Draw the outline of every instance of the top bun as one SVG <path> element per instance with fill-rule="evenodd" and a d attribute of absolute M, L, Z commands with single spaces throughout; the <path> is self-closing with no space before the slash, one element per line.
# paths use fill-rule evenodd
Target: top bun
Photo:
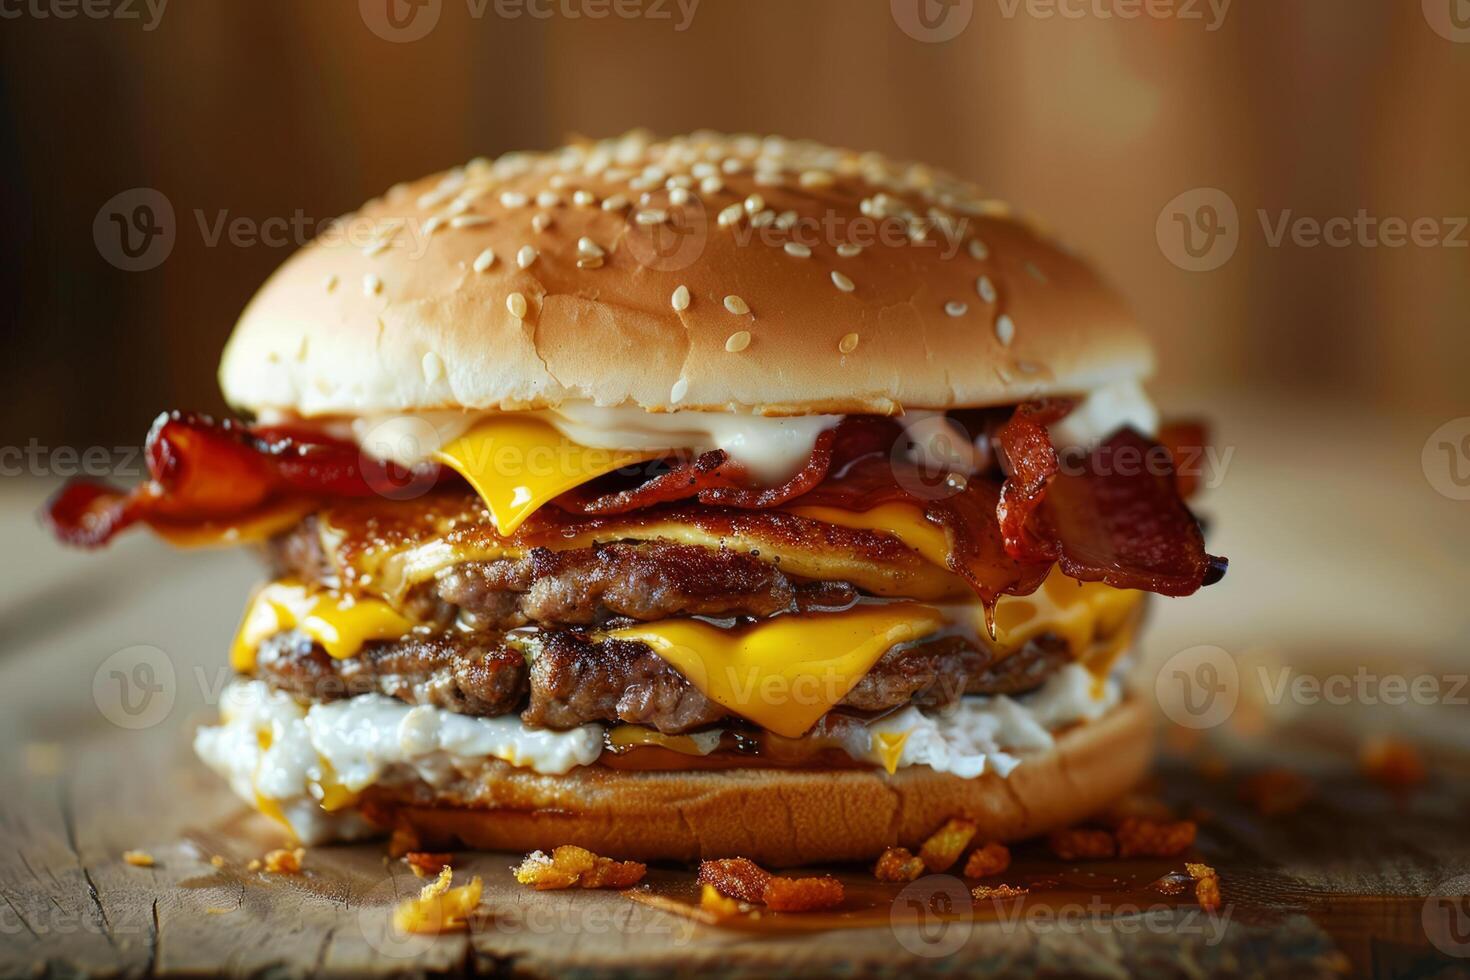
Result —
<path fill-rule="evenodd" d="M 329 228 L 279 268 L 246 309 L 225 351 L 220 376 L 227 401 L 241 410 L 313 417 L 437 410 L 526 410 L 573 402 L 768 414 L 871 413 L 987 406 L 1050 394 L 1074 394 L 1141 377 L 1151 368 L 1150 348 L 1126 308 L 1089 267 L 972 186 L 931 168 L 806 142 L 699 133 L 658 142 L 636 132 L 611 141 L 576 143 L 545 154 L 516 153 L 395 187 Z"/>

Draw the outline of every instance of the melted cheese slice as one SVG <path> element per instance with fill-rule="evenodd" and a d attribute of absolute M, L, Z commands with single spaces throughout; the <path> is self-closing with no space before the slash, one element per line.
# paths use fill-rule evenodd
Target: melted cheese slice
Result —
<path fill-rule="evenodd" d="M 856 607 L 839 612 L 780 616 L 743 629 L 726 629 L 693 619 L 671 620 L 608 631 L 607 637 L 643 642 L 716 703 L 766 729 L 788 737 L 798 737 L 838 703 L 889 647 L 922 638 L 942 629 L 950 621 L 939 609 L 918 603 L 902 602 Z"/>
<path fill-rule="evenodd" d="M 507 413 L 489 418 L 435 453 L 433 458 L 460 473 L 486 503 L 499 534 L 509 536 L 540 507 L 562 493 L 615 470 L 660 456 L 663 452 L 596 449 L 580 445 L 561 435 L 549 422 L 520 414 Z"/>
<path fill-rule="evenodd" d="M 1076 581 L 1054 568 L 1038 590 L 1029 596 L 1001 596 L 996 605 L 994 647 L 999 656 L 1009 655 L 1044 633 L 1055 633 L 1065 640 L 1074 656 L 1081 657 L 1091 651 L 1099 637 L 1115 635 L 1145 598 L 1142 592 L 1118 589 L 1103 583 Z M 793 507 L 788 509 L 801 516 L 851 528 L 883 531 L 894 536 L 935 565 L 945 567 L 950 549 L 943 529 L 925 519 L 918 507 L 892 502 L 860 513 L 829 507 Z M 985 628 L 982 619 L 974 625 L 982 634 Z"/>
<path fill-rule="evenodd" d="M 401 615 L 385 601 L 311 590 L 299 583 L 283 580 L 265 586 L 254 598 L 245 615 L 232 647 L 231 664 L 238 673 L 253 672 L 258 647 L 267 638 L 284 630 L 299 629 L 323 647 L 330 656 L 341 659 L 353 656 L 369 641 L 401 638 L 412 630 L 414 622 Z"/>
<path fill-rule="evenodd" d="M 883 531 L 897 538 L 935 565 L 946 569 L 949 553 L 949 545 L 944 529 L 926 520 L 918 507 L 900 503 L 889 503 L 861 512 L 823 506 L 797 506 L 786 508 L 792 513 L 822 522 L 855 529 Z"/>

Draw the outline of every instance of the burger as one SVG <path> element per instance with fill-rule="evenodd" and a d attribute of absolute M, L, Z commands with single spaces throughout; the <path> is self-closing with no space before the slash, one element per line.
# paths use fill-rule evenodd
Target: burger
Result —
<path fill-rule="evenodd" d="M 1207 553 L 1179 460 L 1199 430 L 1162 424 L 1140 385 L 1152 366 L 1149 345 L 1117 295 L 1035 221 L 937 169 L 803 141 L 701 133 L 661 141 L 637 134 L 482 160 L 388 190 L 292 256 L 250 302 L 225 349 L 219 380 L 237 419 L 166 413 L 146 439 L 151 479 L 129 492 L 85 481 L 63 487 L 44 515 L 62 541 L 94 547 L 139 522 L 176 543 L 251 546 L 263 557 L 268 579 L 248 601 L 228 656 L 236 676 L 222 697 L 219 722 L 196 733 L 196 754 L 246 801 L 308 843 L 392 832 L 421 845 L 526 851 L 571 843 L 624 858 L 685 860 L 740 855 L 771 865 L 872 858 L 890 845 L 914 847 L 949 817 L 968 816 L 984 839 L 1020 839 L 1085 819 L 1136 784 L 1150 763 L 1149 717 L 1123 677 L 1149 594 L 1182 597 L 1220 579 L 1226 562 Z"/>

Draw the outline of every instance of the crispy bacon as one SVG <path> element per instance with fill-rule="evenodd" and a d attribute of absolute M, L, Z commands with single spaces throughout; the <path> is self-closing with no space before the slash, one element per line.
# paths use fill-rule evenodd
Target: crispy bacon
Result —
<path fill-rule="evenodd" d="M 1226 560 L 1207 555 L 1199 523 L 1181 500 L 1169 451 L 1129 428 L 1120 430 L 1081 459 L 1062 466 L 1047 487 L 1042 505 L 1032 529 L 1055 549 L 1062 571 L 1073 578 L 1174 596 L 1187 595 L 1223 576 Z"/>
<path fill-rule="evenodd" d="M 765 510 L 789 503 L 863 511 L 894 501 L 915 506 L 947 536 L 950 569 L 967 581 L 988 608 L 1002 595 L 1025 595 L 1037 589 L 1055 562 L 1071 577 L 1173 595 L 1185 595 L 1223 576 L 1226 562 L 1205 554 L 1199 525 L 1180 497 L 1189 484 L 1174 471 L 1178 452 L 1203 442 L 1199 428 L 1170 430 L 1169 448 L 1124 429 L 1082 458 L 1058 457 L 1046 428 L 1072 410 L 1069 402 L 1056 400 L 1020 405 L 998 429 L 988 420 L 983 438 L 993 438 L 1004 455 L 1005 476 L 931 473 L 903 452 L 903 430 L 893 419 L 853 417 L 821 435 L 803 468 L 779 487 L 760 488 L 722 451 L 707 452 L 628 489 L 598 491 L 594 482 L 554 501 L 565 521 L 591 520 L 681 500 L 740 510 Z M 241 520 L 280 503 L 325 498 L 416 495 L 418 490 L 455 475 L 444 469 L 407 470 L 372 460 L 351 443 L 289 428 L 258 428 L 173 412 L 156 419 L 146 444 L 150 480 L 130 492 L 87 481 L 70 483 L 52 499 L 43 515 L 61 541 L 93 548 L 139 520 L 159 526 Z"/>
<path fill-rule="evenodd" d="M 136 522 L 183 525 L 245 518 L 276 502 L 296 496 L 369 496 L 403 481 L 393 467 L 372 462 L 365 473 L 360 452 L 352 443 L 283 428 L 251 428 L 228 419 L 220 423 L 202 415 L 174 412 L 157 417 L 144 444 L 150 480 L 127 492 L 96 481 L 72 480 L 55 495 L 42 512 L 43 519 L 62 542 L 81 547 L 97 547 Z"/>
<path fill-rule="evenodd" d="M 598 516 L 621 514 L 692 497 L 705 504 L 748 509 L 768 509 L 791 501 L 815 489 L 834 471 L 867 454 L 886 449 L 898 435 L 899 427 L 890 419 L 866 417 L 847 418 L 835 428 L 818 434 L 811 456 L 798 472 L 777 487 L 752 487 L 747 473 L 722 450 L 706 451 L 691 462 L 680 464 L 632 488 L 598 494 L 590 485 L 562 494 L 554 504 L 571 513 Z"/>
<path fill-rule="evenodd" d="M 919 507 L 927 520 L 944 530 L 950 549 L 948 566 L 968 582 L 985 604 L 993 604 L 1000 595 L 1027 595 L 1040 586 L 1052 564 L 1051 560 L 1018 559 L 1007 554 L 995 517 L 1001 490 L 996 481 L 982 476 L 971 477 L 962 483 L 936 486 L 927 492 L 921 489 L 931 486 L 916 464 L 875 452 L 851 462 L 833 479 L 824 482 L 800 499 L 801 506 L 825 506 L 862 512 L 887 503 L 904 503 Z"/>

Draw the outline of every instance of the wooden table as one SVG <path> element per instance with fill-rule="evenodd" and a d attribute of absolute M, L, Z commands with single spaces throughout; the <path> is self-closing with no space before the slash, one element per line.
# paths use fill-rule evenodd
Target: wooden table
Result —
<path fill-rule="evenodd" d="M 1470 781 L 1465 780 L 1470 710 L 1448 698 L 1408 707 L 1271 696 L 1282 676 L 1429 675 L 1450 680 L 1466 672 L 1469 529 L 1465 506 L 1434 493 L 1420 469 L 1420 448 L 1435 420 L 1371 420 L 1255 399 L 1234 402 L 1221 435 L 1237 454 L 1206 509 L 1217 516 L 1215 546 L 1235 559 L 1227 582 L 1185 603 L 1158 603 L 1144 675 L 1200 644 L 1223 647 L 1241 663 L 1238 707 L 1227 722 L 1161 765 L 1157 792 L 1180 807 L 1205 810 L 1198 850 L 1222 875 L 1225 904 L 1220 920 L 1203 924 L 1181 907 L 1146 916 L 1108 910 L 1067 923 L 932 922 L 798 935 L 762 935 L 698 925 L 606 893 L 533 893 L 512 884 L 509 855 L 465 855 L 455 867 L 486 879 L 485 911 L 469 934 L 401 942 L 387 932 L 388 910 L 422 884 L 378 845 L 311 849 L 302 876 L 271 876 L 245 870 L 248 861 L 283 842 L 277 830 L 242 808 L 190 755 L 188 739 L 228 676 L 223 653 L 256 570 L 248 556 L 228 551 L 179 555 L 140 534 L 92 556 L 52 548 L 29 516 L 53 483 L 15 480 L 0 484 L 0 542 L 12 571 L 0 602 L 0 764 L 6 777 L 0 816 L 9 835 L 0 861 L 0 975 L 409 974 L 468 971 L 547 975 L 727 972 L 763 976 L 825 972 L 902 974 L 1283 975 L 1470 976 L 1470 934 L 1470 905 L 1436 902 L 1470 892 Z M 1431 761 L 1432 781 L 1416 794 L 1395 795 L 1355 774 L 1359 736 L 1385 731 L 1414 739 Z M 1238 775 L 1272 765 L 1309 773 L 1317 792 L 1299 811 L 1268 818 L 1240 798 Z M 118 652 L 144 646 L 155 675 L 125 675 L 158 691 L 120 711 L 113 668 Z M 149 851 L 158 863 L 143 869 L 121 861 L 128 849 Z"/>

